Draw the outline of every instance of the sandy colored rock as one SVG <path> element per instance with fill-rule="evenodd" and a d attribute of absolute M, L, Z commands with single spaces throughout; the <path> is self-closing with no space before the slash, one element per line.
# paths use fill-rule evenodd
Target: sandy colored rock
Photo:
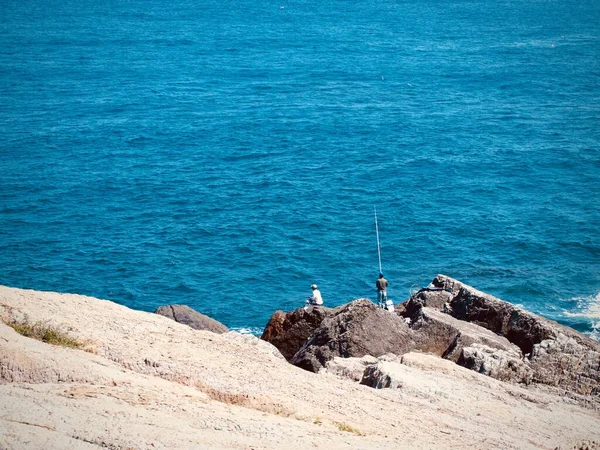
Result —
<path fill-rule="evenodd" d="M 387 449 L 394 448 L 427 449 L 508 449 L 571 448 L 581 442 L 600 441 L 599 414 L 550 389 L 527 388 L 498 381 L 431 355 L 405 354 L 401 359 L 402 389 L 373 389 L 325 371 L 318 374 L 304 371 L 286 362 L 272 345 L 255 337 L 197 331 L 161 316 L 129 309 L 115 303 L 82 296 L 31 291 L 0 287 L 0 313 L 5 314 L 26 314 L 31 321 L 43 320 L 65 328 L 72 336 L 85 342 L 88 351 L 58 347 L 29 339 L 4 326 L 0 327 L 0 449 L 93 449 L 97 448 L 174 449 L 206 448 L 225 449 Z"/>

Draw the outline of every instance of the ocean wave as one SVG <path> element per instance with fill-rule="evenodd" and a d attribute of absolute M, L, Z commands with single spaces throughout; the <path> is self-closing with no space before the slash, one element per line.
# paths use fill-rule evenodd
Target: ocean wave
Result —
<path fill-rule="evenodd" d="M 236 332 L 241 334 L 248 335 L 260 336 L 263 332 L 263 328 L 259 327 L 240 327 L 236 328 L 231 328 L 230 331 Z"/>
<path fill-rule="evenodd" d="M 591 296 L 585 297 L 576 297 L 571 300 L 578 302 L 573 311 L 564 311 L 564 315 L 568 317 L 585 317 L 591 319 L 596 319 L 600 321 L 600 293 L 599 291 L 597 294 Z M 598 322 L 592 327 L 597 328 L 600 324 L 600 322 Z"/>
<path fill-rule="evenodd" d="M 600 342 L 600 321 L 593 326 L 591 331 L 588 333 L 587 334 L 593 339 Z"/>
<path fill-rule="evenodd" d="M 562 315 L 567 319 L 567 323 L 597 341 L 600 341 L 600 292 L 596 293 L 597 294 L 584 297 L 575 297 L 571 299 L 572 302 L 576 302 L 576 306 L 570 311 L 564 310 Z M 580 329 L 573 321 L 585 322 L 584 329 Z"/>

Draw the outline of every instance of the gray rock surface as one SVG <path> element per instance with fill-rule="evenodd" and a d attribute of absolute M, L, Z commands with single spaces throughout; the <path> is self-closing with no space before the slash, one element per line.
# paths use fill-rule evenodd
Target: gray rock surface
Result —
<path fill-rule="evenodd" d="M 452 285 L 456 292 L 449 303 L 450 310 L 448 312 L 457 319 L 474 323 L 505 337 L 520 348 L 524 354 L 530 353 L 534 344 L 538 343 L 547 338 L 555 337 L 558 329 L 567 328 L 559 324 L 524 310 L 512 304 L 477 290 L 472 287 L 446 276 L 439 275 L 430 283 L 437 287 Z"/>
<path fill-rule="evenodd" d="M 522 356 L 518 350 L 503 350 L 486 346 L 478 343 L 475 343 L 468 347 L 464 347 L 461 351 L 457 364 L 480 373 L 502 381 L 513 381 L 528 384 L 532 381 L 532 370 L 530 366 L 522 360 Z"/>
<path fill-rule="evenodd" d="M 399 389 L 403 387 L 403 374 L 400 360 L 389 360 L 381 359 L 377 363 L 367 366 L 360 381 L 361 384 L 378 389 L 388 388 L 395 389 Z"/>
<path fill-rule="evenodd" d="M 432 354 L 448 359 L 458 364 L 486 375 L 505 381 L 512 381 L 522 383 L 530 383 L 532 375 L 528 360 L 524 360 L 522 352 L 515 344 L 483 327 L 456 319 L 440 311 L 427 307 L 408 307 L 414 313 L 411 317 L 411 328 L 414 332 L 415 350 Z"/>
<path fill-rule="evenodd" d="M 444 310 L 444 306 L 450 303 L 453 297 L 452 292 L 441 290 L 436 290 L 425 288 L 420 290 L 413 295 L 411 297 L 407 303 L 407 308 L 409 303 L 417 303 L 425 307 L 428 307 L 440 310 Z M 435 289 L 441 289 L 440 287 Z"/>
<path fill-rule="evenodd" d="M 221 323 L 184 305 L 168 305 L 159 307 L 155 312 L 155 314 L 161 315 L 169 318 L 179 323 L 187 325 L 196 330 L 205 330 L 220 334 L 225 333 L 229 331 L 227 327 Z"/>
<path fill-rule="evenodd" d="M 566 333 L 558 331 L 555 338 L 547 339 L 533 346 L 532 352 L 529 356 L 530 363 L 534 372 L 533 381 L 563 388 L 584 395 L 591 395 L 600 399 L 600 346 L 597 342 L 575 333 Z"/>
<path fill-rule="evenodd" d="M 335 375 L 342 378 L 346 378 L 356 382 L 360 382 L 364 375 L 366 367 L 377 363 L 380 359 L 368 355 L 366 355 L 361 358 L 352 357 L 348 358 L 335 357 L 331 360 L 327 361 L 324 367 L 318 373 L 326 373 Z"/>
<path fill-rule="evenodd" d="M 456 362 L 460 355 L 462 348 L 477 343 L 483 344 L 493 349 L 509 350 L 520 354 L 520 349 L 505 338 L 477 325 L 456 319 L 438 310 L 428 307 L 420 307 L 418 308 L 409 308 L 412 312 L 410 326 L 414 332 L 415 348 L 420 351 L 437 355 Z"/>
<path fill-rule="evenodd" d="M 289 362 L 307 370 L 317 373 L 329 361 L 335 357 L 361 357 L 367 355 L 378 357 L 387 353 L 402 354 L 413 348 L 414 344 L 409 327 L 402 318 L 393 313 L 383 310 L 367 299 L 358 299 L 333 310 L 331 316 L 325 319 L 293 357 Z"/>
<path fill-rule="evenodd" d="M 453 285 L 458 291 L 450 302 L 450 312 L 455 318 L 482 326 L 506 338 L 519 347 L 526 357 L 533 372 L 531 381 L 560 387 L 578 394 L 600 396 L 600 344 L 570 328 L 548 319 L 539 316 L 445 276 L 439 274 L 431 284 L 439 287 Z"/>

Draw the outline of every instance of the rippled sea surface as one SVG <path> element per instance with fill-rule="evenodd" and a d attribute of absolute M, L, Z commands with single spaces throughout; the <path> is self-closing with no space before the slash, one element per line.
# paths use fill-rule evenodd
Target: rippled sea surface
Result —
<path fill-rule="evenodd" d="M 313 283 L 319 283 L 326 305 L 337 305 L 359 297 L 372 298 L 378 263 L 373 210 L 378 209 L 383 269 L 394 301 L 406 300 L 412 286 L 425 285 L 439 272 L 593 335 L 600 327 L 600 2 L 564 0 L 247 1 L 6 1 L 0 7 L 0 285 L 93 295 L 149 312 L 163 304 L 184 303 L 235 328 L 259 333 L 273 311 L 301 306 Z"/>

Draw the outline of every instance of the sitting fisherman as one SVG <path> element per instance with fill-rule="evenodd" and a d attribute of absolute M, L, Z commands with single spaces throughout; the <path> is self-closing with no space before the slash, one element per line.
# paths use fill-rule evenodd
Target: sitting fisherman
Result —
<path fill-rule="evenodd" d="M 307 304 L 314 305 L 323 305 L 323 301 L 322 299 L 321 292 L 317 289 L 317 285 L 316 284 L 312 284 L 311 289 L 312 287 L 312 295 L 307 298 L 306 302 Z"/>

